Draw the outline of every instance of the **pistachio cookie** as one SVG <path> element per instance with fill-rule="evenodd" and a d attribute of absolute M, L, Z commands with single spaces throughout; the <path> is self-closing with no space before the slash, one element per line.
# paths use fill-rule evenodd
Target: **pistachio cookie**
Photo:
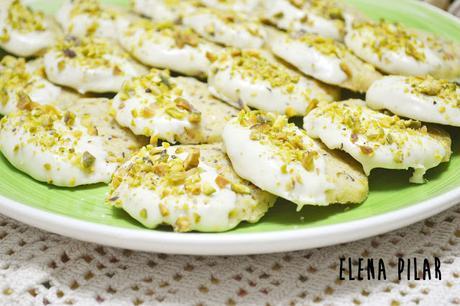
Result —
<path fill-rule="evenodd" d="M 198 231 L 205 232 L 218 232 L 230 230 L 243 221 L 254 223 L 258 221 L 275 202 L 276 197 L 259 189 L 236 175 L 220 145 L 178 146 L 165 146 L 159 147 L 148 146 L 143 148 L 117 170 L 110 185 L 110 190 L 107 203 L 123 209 L 145 226 L 149 228 L 154 228 L 162 224 L 170 225 L 178 232 Z"/>
<path fill-rule="evenodd" d="M 261 48 L 266 40 L 266 33 L 263 27 L 256 19 L 234 11 L 228 10 L 226 11 L 208 8 L 201 8 L 183 17 L 184 24 L 206 39 L 226 46 L 245 49 L 250 48 Z"/>
<path fill-rule="evenodd" d="M 27 57 L 37 55 L 55 43 L 55 40 L 59 32 L 56 26 L 51 19 L 47 17 L 41 12 L 35 12 L 18 0 L 2 0 L 0 3 L 0 47 L 6 51 L 17 56 Z"/>
<path fill-rule="evenodd" d="M 214 8 L 216 9 L 228 11 L 229 10 L 246 14 L 257 14 L 260 7 L 260 0 L 198 0 L 203 4 L 208 7 Z"/>
<path fill-rule="evenodd" d="M 170 22 L 156 23 L 143 19 L 133 20 L 120 31 L 119 40 L 122 46 L 132 55 L 144 64 L 154 67 L 169 69 L 190 76 L 205 77 L 212 61 L 215 57 L 217 53 L 221 51 L 220 47 L 199 37 L 192 29 L 177 25 Z"/>
<path fill-rule="evenodd" d="M 368 184 L 367 179 L 360 169 L 351 162 L 330 153 L 300 129 L 293 124 L 288 123 L 287 117 L 259 111 L 241 111 L 238 117 L 230 121 L 224 129 L 223 137 L 226 151 L 236 172 L 243 178 L 248 180 L 260 188 L 293 202 L 297 204 L 299 210 L 305 205 L 319 205 L 324 206 L 333 203 L 360 203 L 366 199 L 368 191 Z"/>
<path fill-rule="evenodd" d="M 23 58 L 17 58 L 10 56 L 5 56 L 0 62 L 0 114 L 5 115 L 18 110 L 22 104 L 27 103 L 29 98 L 40 104 L 50 104 L 56 102 L 60 98 L 63 93 L 62 89 L 46 80 L 42 66 L 38 66 L 31 62 L 27 63 Z"/>
<path fill-rule="evenodd" d="M 131 0 L 131 7 L 133 11 L 141 15 L 149 18 L 155 22 L 168 22 L 179 23 L 183 16 L 187 16 L 189 13 L 193 12 L 200 3 L 199 0 Z"/>
<path fill-rule="evenodd" d="M 214 95 L 232 105 L 241 108 L 245 105 L 266 111 L 293 116 L 305 115 L 308 111 L 319 103 L 332 101 L 338 97 L 339 91 L 303 76 L 279 63 L 266 52 L 259 50 L 233 50 L 221 54 L 218 59 L 214 61 L 209 71 L 208 82 L 210 90 Z"/>
<path fill-rule="evenodd" d="M 237 115 L 238 111 L 225 103 L 212 97 L 207 88 L 206 84 L 192 78 L 184 77 L 171 77 L 168 71 L 162 71 L 153 68 L 149 74 L 127 81 L 120 92 L 113 100 L 112 106 L 115 117 L 119 124 L 132 130 L 135 134 L 149 136 L 155 144 L 157 139 L 166 140 L 173 143 L 177 141 L 184 144 L 210 143 L 221 141 L 221 134 L 224 126 L 228 120 Z"/>
<path fill-rule="evenodd" d="M 262 17 L 265 21 L 270 23 L 283 30 L 298 31 L 306 33 L 314 33 L 337 40 L 343 40 L 345 25 L 345 12 L 342 4 L 334 0 L 266 0 L 261 2 L 263 7 L 262 12 Z"/>
<path fill-rule="evenodd" d="M 358 100 L 349 100 L 321 106 L 311 111 L 304 119 L 304 127 L 308 135 L 314 138 L 319 138 L 329 149 L 339 149 L 345 151 L 362 164 L 365 172 L 368 176 L 373 168 L 400 169 L 415 169 L 410 181 L 414 183 L 424 183 L 424 173 L 429 169 L 437 166 L 441 163 L 449 161 L 451 153 L 451 140 L 448 134 L 440 130 L 432 128 L 429 129 L 418 121 L 400 119 L 399 117 L 387 115 L 373 110 L 367 107 L 364 101 Z"/>
<path fill-rule="evenodd" d="M 120 16 L 121 10 L 114 7 L 108 7 L 101 5 L 99 0 L 66 0 L 57 13 L 56 18 L 66 34 L 82 38 L 93 37 L 117 40 L 117 20 Z"/>
<path fill-rule="evenodd" d="M 437 123 L 447 125 L 460 126 L 460 87 L 458 84 L 444 80 L 435 79 L 431 76 L 421 77 L 387 76 L 382 79 L 375 82 L 369 89 L 366 95 L 366 104 L 370 107 L 377 110 L 386 109 L 397 115 L 425 122 Z"/>
<path fill-rule="evenodd" d="M 413 76 L 422 76 L 430 74 L 438 78 L 454 79 L 460 77 L 460 45 L 444 40 L 441 38 L 418 32 L 405 27 L 397 23 L 390 23 L 383 20 L 379 22 L 367 21 L 355 21 L 350 22 L 345 40 L 346 45 L 359 57 L 384 72 L 389 74 Z"/>
<path fill-rule="evenodd" d="M 79 100 L 66 111 L 61 111 L 51 105 L 38 105 L 31 101 L 22 105 L 22 109 L 3 118 L 0 122 L 0 149 L 4 155 L 13 166 L 38 180 L 54 185 L 71 187 L 81 185 L 103 182 L 108 183 L 116 168 L 134 151 L 140 148 L 144 143 L 129 132 L 118 126 L 108 114 L 108 101 L 104 99 Z"/>
<path fill-rule="evenodd" d="M 81 39 L 70 36 L 59 42 L 45 54 L 44 59 L 45 70 L 48 78 L 54 83 L 72 88 L 81 93 L 91 92 L 102 93 L 119 91 L 124 81 L 132 77 L 140 75 L 148 71 L 145 67 L 139 64 L 135 61 L 125 52 L 121 48 L 107 40 L 96 38 L 85 38 Z"/>
<path fill-rule="evenodd" d="M 323 37 L 315 34 L 303 34 L 298 32 L 294 32 L 287 34 L 277 31 L 270 31 L 270 37 L 268 43 L 273 53 L 282 59 L 296 67 L 305 74 L 328 84 L 335 85 L 358 92 L 366 92 L 369 87 L 374 81 L 383 76 L 372 66 L 364 62 L 353 54 L 345 45 L 330 38 Z"/>

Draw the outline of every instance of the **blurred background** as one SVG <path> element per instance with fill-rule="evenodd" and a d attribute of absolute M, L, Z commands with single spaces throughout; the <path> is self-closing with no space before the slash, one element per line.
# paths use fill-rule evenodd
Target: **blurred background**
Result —
<path fill-rule="evenodd" d="M 423 0 L 426 2 L 448 11 L 454 15 L 455 15 L 460 18 L 460 0 Z"/>

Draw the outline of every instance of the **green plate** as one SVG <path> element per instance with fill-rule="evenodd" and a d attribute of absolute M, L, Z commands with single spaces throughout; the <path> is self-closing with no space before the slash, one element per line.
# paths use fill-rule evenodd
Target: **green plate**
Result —
<path fill-rule="evenodd" d="M 70 189 L 55 187 L 38 182 L 14 169 L 4 158 L 0 156 L 0 212 L 27 223 L 58 233 L 85 240 L 136 249 L 179 253 L 210 254 L 235 254 L 280 251 L 319 246 L 352 240 L 376 234 L 412 223 L 454 205 L 460 198 L 460 158 L 459 154 L 460 144 L 459 130 L 452 128 L 450 132 L 453 138 L 453 154 L 451 162 L 429 171 L 427 175 L 428 183 L 421 185 L 408 184 L 409 172 L 405 171 L 374 170 L 370 178 L 370 197 L 361 205 L 318 207 L 304 207 L 301 212 L 296 212 L 296 206 L 281 199 L 258 224 L 242 224 L 230 232 L 215 234 L 202 234 L 196 233 L 182 234 L 172 233 L 167 229 L 151 230 L 145 229 L 121 210 L 104 205 L 104 198 L 108 188 L 104 184 Z M 438 34 L 454 40 L 460 41 L 460 23 L 454 18 L 441 11 L 419 2 L 406 0 L 348 0 L 349 3 L 373 18 L 384 18 Z M 32 0 L 33 7 L 52 14 L 63 2 L 59 0 Z M 105 3 L 127 5 L 128 0 L 112 0 Z"/>

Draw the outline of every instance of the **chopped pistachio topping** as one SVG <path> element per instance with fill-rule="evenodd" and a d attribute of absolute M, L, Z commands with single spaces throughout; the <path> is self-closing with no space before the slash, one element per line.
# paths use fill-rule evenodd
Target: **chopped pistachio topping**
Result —
<path fill-rule="evenodd" d="M 343 11 L 341 4 L 336 1 L 326 0 L 310 0 L 311 8 L 318 14 L 324 17 L 331 19 L 344 20 Z"/>
<path fill-rule="evenodd" d="M 446 102 L 451 106 L 459 108 L 460 106 L 460 86 L 452 82 L 445 80 L 436 79 L 430 76 L 424 77 L 408 77 L 407 82 L 411 88 L 411 92 L 417 95 L 424 95 L 434 97 L 441 99 Z"/>
<path fill-rule="evenodd" d="M 234 63 L 232 67 L 232 74 L 239 73 L 242 78 L 251 80 L 252 81 L 266 81 L 270 83 L 271 87 L 275 88 L 278 87 L 283 87 L 286 91 L 291 92 L 293 91 L 295 84 L 299 83 L 300 79 L 300 76 L 290 71 L 286 68 L 279 64 L 266 58 L 261 52 L 254 50 L 235 50 L 231 52 L 231 54 Z M 228 54 L 224 54 L 221 59 L 222 61 L 226 60 Z"/>
<path fill-rule="evenodd" d="M 240 15 L 233 11 L 229 10 L 221 10 L 210 8 L 204 8 L 200 10 L 197 12 L 202 13 L 209 13 L 214 15 L 220 19 L 222 21 L 229 24 L 235 24 L 247 20 Z"/>
<path fill-rule="evenodd" d="M 218 58 L 217 55 L 208 51 L 206 53 L 206 57 L 211 63 L 215 62 Z"/>
<path fill-rule="evenodd" d="M 237 3 L 237 0 L 218 0 L 219 3 L 226 5 L 232 5 Z"/>
<path fill-rule="evenodd" d="M 17 101 L 17 105 L 18 109 L 27 109 L 32 105 L 36 105 L 24 91 L 19 91 L 16 93 Z"/>
<path fill-rule="evenodd" d="M 293 124 L 289 123 L 287 117 L 259 111 L 248 111 L 244 110 L 239 113 L 238 121 L 243 127 L 247 127 L 251 129 L 251 139 L 258 142 L 276 147 L 279 155 L 286 166 L 283 165 L 281 171 L 287 173 L 287 165 L 293 162 L 298 162 L 308 171 L 313 171 L 315 168 L 315 161 L 319 156 L 318 152 L 314 148 L 310 147 L 305 141 L 306 135 L 305 131 L 298 128 Z"/>
<path fill-rule="evenodd" d="M 199 44 L 203 42 L 202 40 L 192 29 L 179 26 L 171 22 L 154 23 L 148 20 L 137 20 L 129 24 L 126 30 L 125 35 L 129 36 L 133 36 L 136 32 L 140 30 L 144 32 L 140 44 L 145 40 L 154 40 L 160 39 L 158 35 L 173 38 L 176 48 L 184 48 L 185 46 L 198 47 Z"/>
<path fill-rule="evenodd" d="M 351 77 L 353 76 L 353 72 L 349 65 L 346 62 L 342 61 L 339 66 L 340 66 L 340 69 L 348 76 L 346 77 Z"/>
<path fill-rule="evenodd" d="M 191 195 L 197 195 L 212 196 L 217 190 L 217 188 L 229 188 L 235 192 L 241 194 L 250 194 L 249 183 L 239 180 L 232 182 L 219 173 L 216 178 L 214 183 L 207 181 L 202 178 L 202 174 L 206 166 L 202 167 L 202 160 L 200 160 L 201 150 L 197 147 L 190 147 L 184 146 L 170 147 L 166 145 L 159 147 L 148 145 L 140 150 L 129 162 L 129 166 L 121 168 L 114 175 L 111 186 L 111 194 L 113 194 L 123 181 L 131 188 L 144 187 L 157 192 L 162 199 L 168 196 Z M 167 213 L 166 207 L 162 207 L 162 215 Z M 214 169 L 219 172 L 221 169 L 218 167 Z"/>
<path fill-rule="evenodd" d="M 162 4 L 173 9 L 177 9 L 183 2 L 185 2 L 196 7 L 198 7 L 202 6 L 200 0 L 189 0 L 185 1 L 177 0 L 161 0 Z M 133 9 L 135 5 L 135 0 L 130 0 L 130 4 Z"/>
<path fill-rule="evenodd" d="M 315 27 L 315 18 L 310 18 L 311 14 L 325 19 L 332 23 L 341 35 L 343 35 L 345 31 L 344 12 L 343 6 L 338 1 L 332 0 L 289 0 L 290 3 L 303 13 L 297 17 L 299 22 L 310 27 Z M 280 19 L 284 18 L 284 13 L 281 11 L 272 16 L 276 19 Z"/>
<path fill-rule="evenodd" d="M 87 38 L 80 39 L 70 36 L 65 39 L 60 41 L 53 49 L 59 53 L 60 60 L 58 64 L 58 69 L 64 69 L 67 63 L 74 64 L 74 63 L 79 65 L 91 68 L 103 67 L 112 69 L 114 73 L 118 75 L 123 73 L 119 67 L 111 61 L 109 56 L 116 56 L 125 58 L 129 58 L 128 54 L 113 47 L 111 43 L 103 39 Z"/>
<path fill-rule="evenodd" d="M 148 215 L 147 210 L 144 208 L 140 210 L 139 215 L 142 219 L 147 219 Z"/>
<path fill-rule="evenodd" d="M 30 81 L 32 76 L 26 70 L 26 63 L 24 59 L 17 59 L 11 56 L 5 56 L 0 63 L 0 103 L 3 105 L 7 105 L 9 98 L 9 92 L 17 90 L 27 91 L 30 86 Z"/>
<path fill-rule="evenodd" d="M 234 192 L 242 194 L 249 194 L 251 193 L 251 189 L 247 186 L 243 184 L 233 183 L 231 184 L 231 188 Z"/>
<path fill-rule="evenodd" d="M 193 14 L 201 15 L 204 14 L 210 14 L 215 16 L 222 22 L 232 27 L 236 27 L 241 28 L 245 30 L 251 34 L 255 36 L 262 37 L 261 27 L 259 23 L 255 20 L 231 10 L 222 10 L 211 8 L 203 8 L 195 11 Z M 210 35 L 215 35 L 215 29 L 213 25 L 209 26 L 211 27 L 206 28 L 206 32 Z"/>
<path fill-rule="evenodd" d="M 5 43 L 9 41 L 10 40 L 10 36 L 7 28 L 3 28 L 3 29 L 0 35 L 0 42 Z"/>
<path fill-rule="evenodd" d="M 216 192 L 216 189 L 209 183 L 205 182 L 202 187 L 203 193 L 208 196 L 209 196 Z"/>
<path fill-rule="evenodd" d="M 82 167 L 85 169 L 92 169 L 93 166 L 96 160 L 96 159 L 92 154 L 87 151 L 85 151 L 82 156 L 81 161 Z"/>
<path fill-rule="evenodd" d="M 104 19 L 110 19 L 115 20 L 117 16 L 117 13 L 111 9 L 105 8 L 101 5 L 99 0 L 72 0 L 72 8 L 70 14 L 71 18 L 84 14 L 89 15 L 93 17 Z"/>
<path fill-rule="evenodd" d="M 216 177 L 215 181 L 217 185 L 221 188 L 223 188 L 229 184 L 231 182 L 224 177 L 220 175 Z"/>
<path fill-rule="evenodd" d="M 200 155 L 200 151 L 198 150 L 192 150 L 184 161 L 184 169 L 187 171 L 194 168 L 198 167 L 199 163 Z"/>
<path fill-rule="evenodd" d="M 179 5 L 181 1 L 179 0 L 164 0 L 164 3 L 168 6 L 173 7 Z"/>
<path fill-rule="evenodd" d="M 8 12 L 7 23 L 14 29 L 23 33 L 28 33 L 38 31 L 45 31 L 46 29 L 44 22 L 44 14 L 41 12 L 34 12 L 28 7 L 21 4 L 22 1 L 16 0 L 11 3 Z"/>
<path fill-rule="evenodd" d="M 174 225 L 174 230 L 178 232 L 185 232 L 190 230 L 190 227 L 191 223 L 188 217 L 186 216 L 182 216 L 178 217 L 175 224 Z"/>
<path fill-rule="evenodd" d="M 300 41 L 315 49 L 319 52 L 325 55 L 330 56 L 334 56 L 338 58 L 342 58 L 346 52 L 347 54 L 347 48 L 342 44 L 330 38 L 323 37 L 319 35 L 313 34 L 304 34 L 299 37 Z"/>
<path fill-rule="evenodd" d="M 364 45 L 371 48 L 381 58 L 385 50 L 398 51 L 403 50 L 405 54 L 413 58 L 418 61 L 424 62 L 426 58 L 425 52 L 422 50 L 425 48 L 425 44 L 416 33 L 411 32 L 407 29 L 398 23 L 392 23 L 381 20 L 379 23 L 371 22 L 364 22 L 352 24 L 355 31 L 370 31 L 374 39 L 366 41 Z"/>
<path fill-rule="evenodd" d="M 360 149 L 363 154 L 368 155 L 373 155 L 374 151 L 381 146 L 386 145 L 394 145 L 392 150 L 396 161 L 402 162 L 402 147 L 411 137 L 424 135 L 428 135 L 427 128 L 418 121 L 412 120 L 404 120 L 394 115 L 388 115 L 376 112 L 362 105 L 357 105 L 346 102 L 338 102 L 325 105 L 320 115 L 329 117 L 333 123 L 341 125 L 352 134 L 350 136 L 352 143 L 357 143 L 361 139 Z"/>
<path fill-rule="evenodd" d="M 18 104 L 27 103 L 28 95 L 35 88 L 40 88 L 44 86 L 42 78 L 43 69 L 39 69 L 34 72 L 28 72 L 27 69 L 25 60 L 21 58 L 15 58 L 11 56 L 5 56 L 0 62 L 0 103 L 4 106 L 8 103 L 12 95 L 18 95 L 17 100 Z"/>
<path fill-rule="evenodd" d="M 192 104 L 182 97 L 183 93 L 183 89 L 177 86 L 167 70 L 163 71 L 155 69 L 152 69 L 148 74 L 133 78 L 125 82 L 119 94 L 121 101 L 125 101 L 130 97 L 136 96 L 141 97 L 144 102 L 140 109 L 133 109 L 132 113 L 133 117 L 141 116 L 144 118 L 150 118 L 156 116 L 165 115 L 178 120 L 187 120 L 195 125 L 201 122 L 201 113 L 194 108 Z M 152 95 L 155 99 L 155 103 L 148 103 L 144 95 Z M 120 107 L 124 108 L 124 102 Z"/>
<path fill-rule="evenodd" d="M 31 135 L 22 141 L 31 144 L 42 149 L 56 154 L 71 162 L 74 165 L 85 171 L 93 171 L 93 166 L 95 161 L 95 157 L 86 151 L 82 153 L 75 152 L 75 148 L 83 135 L 82 127 L 75 124 L 69 119 L 69 114 L 66 115 L 54 107 L 49 105 L 39 105 L 29 101 L 29 104 L 24 104 L 21 110 L 4 117 L 0 122 L 0 128 L 13 130 L 20 129 Z"/>
<path fill-rule="evenodd" d="M 311 11 L 316 14 L 325 18 L 330 19 L 344 20 L 342 6 L 337 1 L 331 0 L 288 0 L 292 5 L 299 9 L 303 9 Z"/>

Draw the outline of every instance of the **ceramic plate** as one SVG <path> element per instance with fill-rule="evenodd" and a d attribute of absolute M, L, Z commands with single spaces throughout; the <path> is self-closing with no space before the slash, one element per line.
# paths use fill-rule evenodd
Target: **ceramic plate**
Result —
<path fill-rule="evenodd" d="M 242 224 L 232 231 L 216 234 L 184 233 L 174 233 L 165 228 L 154 230 L 145 229 L 121 210 L 106 206 L 103 201 L 108 188 L 104 185 L 89 186 L 73 189 L 59 188 L 40 183 L 14 169 L 4 158 L 0 156 L 0 213 L 45 230 L 82 240 L 113 246 L 141 250 L 170 253 L 214 255 L 250 254 L 286 251 L 330 245 L 372 236 L 405 226 L 433 215 L 454 205 L 460 201 L 460 130 L 448 129 L 453 138 L 453 155 L 450 163 L 441 165 L 427 174 L 428 183 L 421 185 L 408 184 L 409 173 L 405 171 L 393 171 L 377 170 L 370 176 L 370 194 L 368 200 L 360 205 L 320 207 L 304 207 L 300 213 L 296 212 L 296 206 L 281 199 L 258 224 Z M 417 1 L 399 0 L 347 0 L 372 18 L 384 18 L 396 21 L 460 41 L 460 22 L 446 13 Z M 58 0 L 28 0 L 33 6 L 51 13 L 63 2 Z M 128 0 L 107 1 L 113 4 L 127 5 Z"/>

